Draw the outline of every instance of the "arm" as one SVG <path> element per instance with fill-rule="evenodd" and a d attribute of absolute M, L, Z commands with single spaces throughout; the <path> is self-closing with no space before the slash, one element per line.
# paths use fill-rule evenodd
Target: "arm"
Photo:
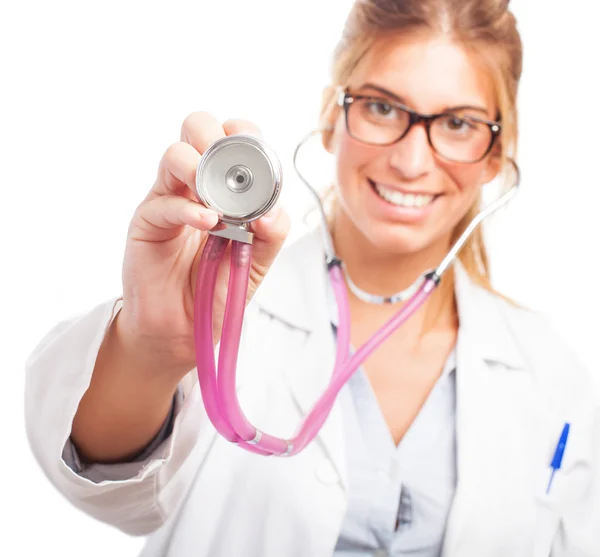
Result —
<path fill-rule="evenodd" d="M 144 535 L 161 526 L 183 499 L 199 465 L 206 454 L 214 431 L 209 425 L 197 386 L 195 369 L 180 380 L 172 433 L 149 458 L 140 462 L 117 464 L 94 464 L 80 473 L 68 464 L 69 441 L 78 407 L 94 381 L 93 375 L 105 336 L 109 330 L 119 300 L 112 300 L 98 306 L 85 315 L 61 323 L 54 327 L 38 345 L 26 363 L 25 419 L 28 438 L 34 455 L 47 477 L 61 493 L 77 507 L 97 519 L 115 526 L 132 535 Z M 157 424 L 135 434 L 119 435 L 119 449 L 107 458 L 122 458 L 144 445 L 159 428 L 168 411 L 173 392 L 167 396 L 166 410 L 154 414 Z M 90 454 L 103 456 L 100 451 L 108 445 L 109 426 L 116 423 L 103 419 L 104 428 L 95 431 L 94 441 L 84 435 L 82 444 Z M 126 410 L 121 410 L 123 419 L 137 420 Z"/>
<path fill-rule="evenodd" d="M 149 444 L 164 423 L 172 406 L 173 399 L 179 381 L 173 377 L 183 377 L 186 373 L 163 373 L 168 362 L 161 363 L 144 357 L 144 351 L 127 342 L 119 327 L 119 312 L 108 329 L 100 347 L 89 386 L 82 398 L 72 424 L 71 439 L 83 461 L 105 463 L 130 460 Z"/>

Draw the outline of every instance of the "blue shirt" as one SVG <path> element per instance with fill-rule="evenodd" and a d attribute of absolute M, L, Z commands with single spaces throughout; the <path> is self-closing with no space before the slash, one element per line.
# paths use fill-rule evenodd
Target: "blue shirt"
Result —
<path fill-rule="evenodd" d="M 364 370 L 360 367 L 340 392 L 344 421 L 348 469 L 348 507 L 333 557 L 381 557 L 385 556 L 438 557 L 441 553 L 446 523 L 456 486 L 456 431 L 455 427 L 456 407 L 456 354 L 454 349 L 445 364 L 443 371 L 417 416 L 397 447 L 394 442 Z M 337 314 L 334 301 L 332 323 L 335 329 Z"/>

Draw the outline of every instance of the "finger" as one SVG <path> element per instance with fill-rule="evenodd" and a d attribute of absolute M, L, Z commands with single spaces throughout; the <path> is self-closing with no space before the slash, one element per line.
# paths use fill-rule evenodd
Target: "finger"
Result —
<path fill-rule="evenodd" d="M 196 170 L 201 158 L 200 153 L 193 147 L 187 143 L 181 142 L 172 145 L 167 149 L 160 162 L 157 179 L 152 189 L 152 192 L 161 195 L 183 195 L 190 199 L 197 199 L 196 186 Z"/>
<path fill-rule="evenodd" d="M 206 112 L 195 112 L 187 116 L 182 125 L 181 132 L 181 141 L 189 144 L 195 148 L 202 155 L 212 143 L 226 136 L 223 127 L 214 116 Z"/>
<path fill-rule="evenodd" d="M 247 120 L 239 119 L 230 119 L 223 123 L 223 128 L 227 136 L 239 134 L 245 134 L 252 135 L 257 137 L 262 138 L 262 134 L 260 130 L 257 125 Z"/>
<path fill-rule="evenodd" d="M 170 239 L 176 236 L 180 233 L 183 226 L 187 225 L 202 231 L 208 231 L 216 225 L 219 219 L 218 214 L 199 203 L 177 195 L 163 195 L 154 198 L 141 204 L 136 211 L 132 223 L 132 236 L 148 241 L 162 241 Z"/>
<path fill-rule="evenodd" d="M 284 244 L 290 229 L 290 219 L 287 213 L 278 202 L 268 213 L 259 219 L 252 222 L 251 229 L 254 234 L 253 243 L 253 265 L 257 266 L 261 271 L 265 272 L 271 265 Z"/>

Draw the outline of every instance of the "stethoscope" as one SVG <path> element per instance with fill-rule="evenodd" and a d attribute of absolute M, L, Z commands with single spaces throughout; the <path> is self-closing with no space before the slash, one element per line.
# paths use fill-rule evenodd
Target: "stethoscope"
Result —
<path fill-rule="evenodd" d="M 334 370 L 328 387 L 313 407 L 291 439 L 278 438 L 261 431 L 248 421 L 240 405 L 236 391 L 236 368 L 252 258 L 252 233 L 248 224 L 264 215 L 276 202 L 281 192 L 282 170 L 277 156 L 262 139 L 245 134 L 233 135 L 217 140 L 204 153 L 197 169 L 196 186 L 198 197 L 205 205 L 222 214 L 219 224 L 210 231 L 199 264 L 195 289 L 194 332 L 198 378 L 205 410 L 212 424 L 221 436 L 249 451 L 263 455 L 289 456 L 300 453 L 315 437 L 327 418 L 341 389 L 368 356 L 420 308 L 439 284 L 443 275 L 478 225 L 510 200 L 519 188 L 520 174 L 517 164 L 511 159 L 516 175 L 515 184 L 505 193 L 475 216 L 437 268 L 423 273 L 410 288 L 390 297 L 381 297 L 361 291 L 350 279 L 341 260 L 336 256 L 323 205 L 318 193 L 301 174 L 297 165 L 297 153 L 310 138 L 327 128 L 319 128 L 304 137 L 295 150 L 293 160 L 294 167 L 299 177 L 316 199 L 322 221 L 323 241 L 328 273 L 336 300 L 339 314 Z M 353 292 L 363 299 L 376 303 L 406 302 L 392 318 L 350 357 L 350 313 L 345 278 Z M 213 301 L 218 271 L 227 247 L 231 243 L 229 283 L 219 351 L 218 374 L 215 365 L 213 334 Z"/>

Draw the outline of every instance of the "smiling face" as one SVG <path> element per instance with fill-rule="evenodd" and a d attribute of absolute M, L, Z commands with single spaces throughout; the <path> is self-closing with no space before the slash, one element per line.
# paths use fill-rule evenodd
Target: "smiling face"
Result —
<path fill-rule="evenodd" d="M 450 161 L 436 152 L 429 143 L 425 124 L 414 125 L 400 141 L 388 146 L 368 145 L 352 137 L 346 128 L 344 112 L 339 110 L 329 150 L 336 155 L 337 188 L 342 218 L 338 220 L 356 228 L 377 249 L 398 255 L 426 250 L 434 245 L 446 250 L 453 230 L 477 199 L 481 185 L 492 180 L 498 172 L 499 157 L 494 155 L 495 148 L 480 161 L 468 163 Z M 496 120 L 497 109 L 492 81 L 477 60 L 461 47 L 443 38 L 428 38 L 414 35 L 391 40 L 380 41 L 358 65 L 347 85 L 350 93 L 383 99 L 383 103 L 369 101 L 361 107 L 357 105 L 351 108 L 355 116 L 361 110 L 361 125 L 371 126 L 365 133 L 386 133 L 385 125 L 401 130 L 403 114 L 392 106 L 399 103 L 419 113 L 427 115 L 451 112 L 454 116 L 438 120 L 431 128 L 433 144 L 447 155 L 452 153 L 450 143 L 460 150 L 460 140 L 473 132 L 468 117 L 489 121 Z M 492 138 L 489 128 L 483 123 L 478 133 L 490 133 L 485 140 Z M 359 123 L 351 121 L 352 133 L 356 136 Z"/>

